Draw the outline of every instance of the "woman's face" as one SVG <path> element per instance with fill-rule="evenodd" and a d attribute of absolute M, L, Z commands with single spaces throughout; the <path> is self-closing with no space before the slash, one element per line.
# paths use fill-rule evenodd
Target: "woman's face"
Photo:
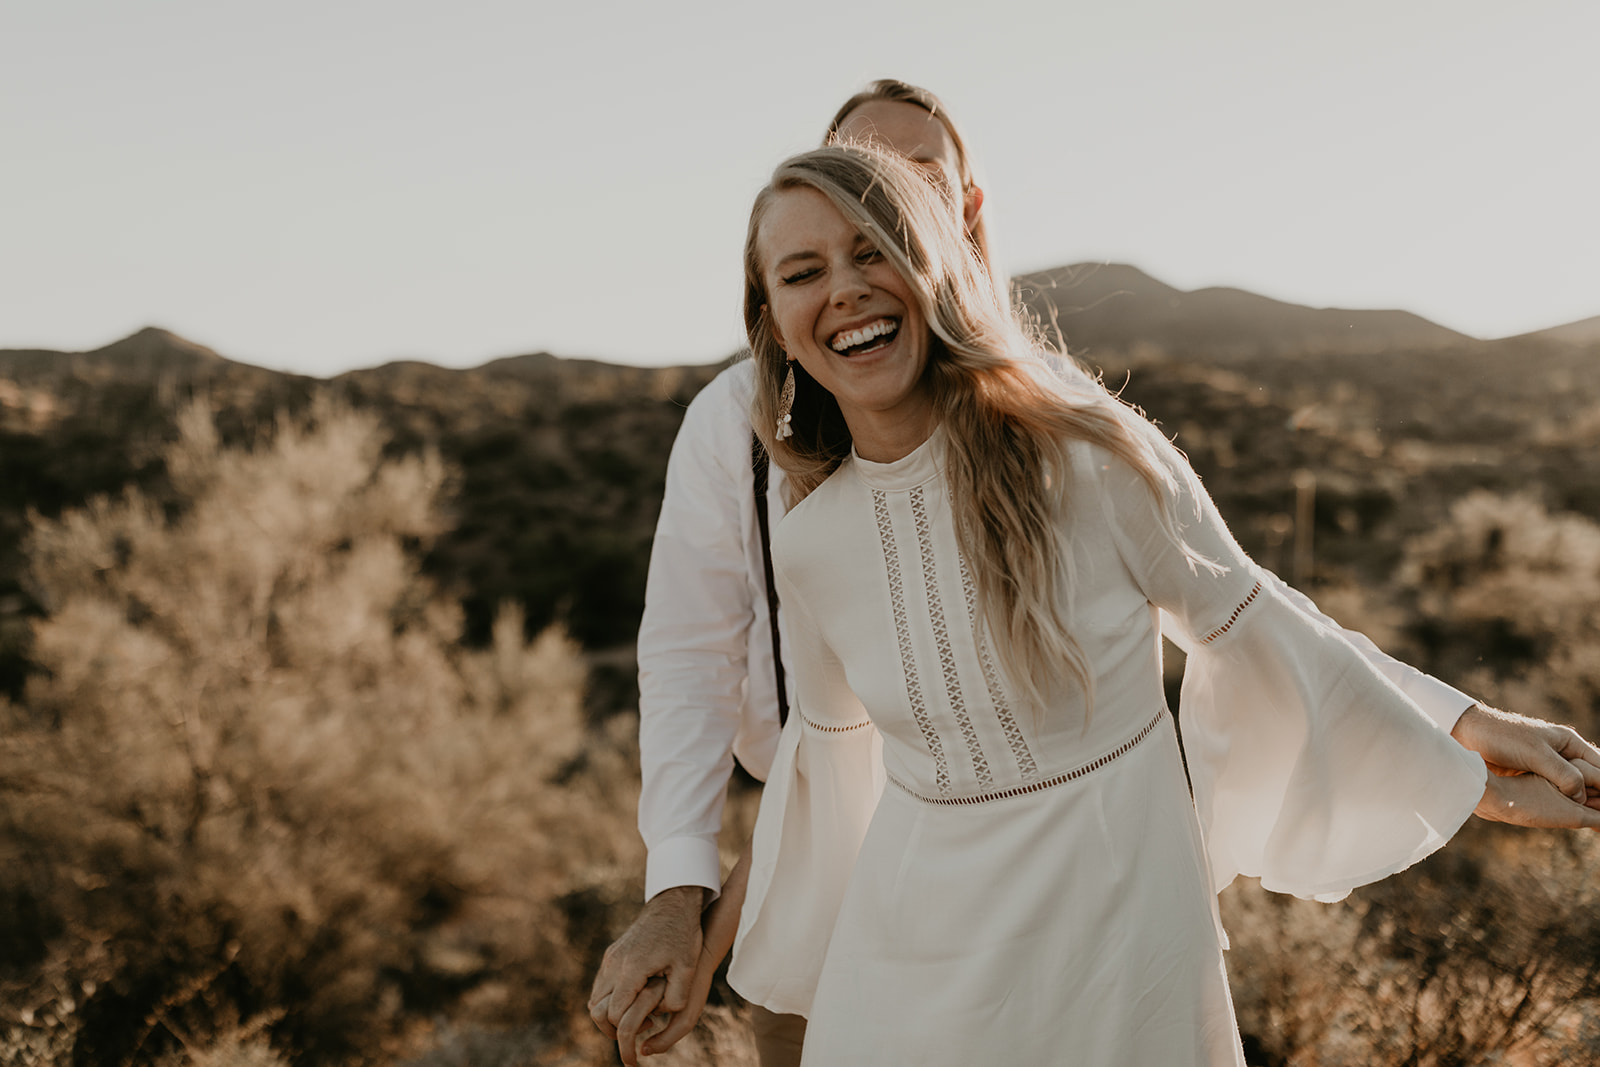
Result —
<path fill-rule="evenodd" d="M 912 290 L 877 249 L 820 192 L 803 187 L 776 192 L 759 225 L 756 245 L 772 328 L 783 350 L 837 399 L 859 454 L 868 459 L 896 459 L 899 455 L 883 455 L 885 443 L 915 437 L 918 444 L 932 430 L 931 405 L 922 379 L 929 352 L 929 330 Z"/>
<path fill-rule="evenodd" d="M 934 184 L 947 194 L 952 204 L 960 208 L 965 229 L 970 230 L 975 223 L 982 205 L 982 191 L 975 186 L 964 188 L 960 156 L 946 126 L 927 110 L 906 102 L 879 99 L 866 102 L 851 112 L 839 126 L 838 135 L 843 140 L 866 143 L 895 152 L 917 165 Z"/>

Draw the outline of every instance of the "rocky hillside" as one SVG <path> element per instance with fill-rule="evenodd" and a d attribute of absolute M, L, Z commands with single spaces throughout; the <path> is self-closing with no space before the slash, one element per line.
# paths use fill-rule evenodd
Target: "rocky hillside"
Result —
<path fill-rule="evenodd" d="M 644 369 L 530 353 L 460 371 L 407 361 L 351 372 L 325 382 L 240 364 L 164 330 L 147 329 L 102 349 L 79 353 L 0 349 L 0 693 L 18 691 L 25 669 L 26 620 L 40 609 L 21 569 L 20 546 L 30 508 L 46 516 L 129 485 L 165 500 L 161 448 L 175 436 L 174 413 L 187 396 L 209 397 L 224 438 L 246 442 L 281 411 L 300 411 L 320 389 L 381 415 L 394 453 L 437 447 L 452 473 L 446 492 L 454 527 L 429 547 L 427 570 L 464 605 L 469 640 L 485 641 L 499 600 L 525 603 L 530 631 L 560 617 L 589 649 L 624 647 L 633 639 L 667 457 L 687 402 L 724 364 Z M 1600 518 L 1600 340 L 1586 340 L 1585 323 L 1498 342 L 1475 341 L 1405 312 L 1310 309 L 1227 288 L 1182 293 L 1129 266 L 1081 265 L 1019 278 L 1019 290 L 1042 321 L 1056 324 L 1074 351 L 1178 437 L 1247 547 L 1269 565 L 1287 571 L 1295 470 L 1316 473 L 1316 576 L 1380 583 L 1406 537 L 1441 521 L 1451 502 L 1473 488 L 1536 488 L 1551 506 Z M 599 679 L 603 700 L 627 701 L 630 669 L 623 655 L 613 677 Z"/>

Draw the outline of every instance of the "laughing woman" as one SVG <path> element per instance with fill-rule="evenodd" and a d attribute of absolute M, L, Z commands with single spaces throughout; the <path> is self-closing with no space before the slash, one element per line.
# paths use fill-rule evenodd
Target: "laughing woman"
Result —
<path fill-rule="evenodd" d="M 789 503 L 786 473 L 750 458 L 750 405 L 759 367 L 769 390 L 762 419 L 773 419 L 774 389 L 782 389 L 784 362 L 771 357 L 728 367 L 690 406 L 670 462 L 640 636 L 640 828 L 650 851 L 645 880 L 650 903 L 606 953 L 590 998 L 590 1014 L 630 1065 L 642 1051 L 660 1051 L 690 1031 L 734 936 L 749 863 L 739 865 L 702 922 L 701 904 L 720 882 L 715 839 L 734 754 L 760 778 L 773 763 L 789 694 L 783 674 L 795 651 L 777 637 L 788 621 L 765 574 L 765 518 L 776 524 Z M 894 80 L 879 80 L 844 102 L 827 129 L 827 141 L 867 141 L 905 156 L 938 191 L 950 224 L 986 265 L 979 271 L 995 301 L 960 289 L 967 305 L 961 322 L 986 323 L 1000 351 L 1027 352 L 1003 314 L 1009 289 L 989 256 L 983 195 L 959 130 L 934 93 Z M 1438 724 L 1493 765 L 1549 778 L 1549 809 L 1501 806 L 1499 793 L 1485 793 L 1480 815 L 1571 826 L 1596 816 L 1581 809 L 1586 793 L 1578 757 L 1600 762 L 1600 753 L 1567 728 L 1495 711 L 1389 657 L 1357 633 L 1341 632 Z M 851 421 L 804 370 L 797 372 L 798 405 L 788 424 L 829 433 L 828 453 L 782 452 L 812 486 L 849 451 Z M 763 1067 L 788 1067 L 798 1061 L 803 1017 L 757 1010 L 752 1015 Z M 904 320 L 855 318 L 852 365 L 867 366 L 870 346 L 891 347 L 890 331 L 904 331 Z M 867 728 L 860 728 L 836 752 L 857 762 L 847 781 L 883 782 Z M 832 905 L 825 904 L 801 927 L 816 937 L 801 968 L 815 970 L 826 948 Z M 752 278 L 756 310 L 806 288 L 767 289 L 758 271 Z M 1269 590 L 1313 615 L 1314 604 L 1263 572 Z M 995 724 L 962 707 L 981 737 Z M 825 888 L 815 901 L 836 901 L 841 888 Z M 912 300 L 928 319 L 931 297 Z M 773 997 L 773 1003 L 806 1003 L 806 998 Z M 1170 636 L 1184 644 L 1182 628 L 1170 625 Z M 924 699 L 943 699 L 936 689 L 925 689 Z M 1013 753 L 1009 734 L 1000 752 Z"/>
<path fill-rule="evenodd" d="M 1537 779 L 1486 778 L 1483 760 L 1454 741 L 1343 639 L 1284 599 L 1234 541 L 1184 459 L 1145 420 L 1089 381 L 1064 381 L 1045 366 L 1000 299 L 937 190 L 895 157 L 835 146 L 787 160 L 755 203 L 747 242 L 745 315 L 758 378 L 754 423 L 799 500 L 773 538 L 777 588 L 788 613 L 798 694 L 765 791 L 749 858 L 723 902 L 743 906 L 729 979 L 752 1002 L 808 1016 L 805 1064 L 1243 1064 L 1223 964 L 1214 892 L 1242 872 L 1270 888 L 1329 900 L 1406 867 L 1442 845 L 1488 796 L 1539 803 L 1549 788 Z M 1192 800 L 1161 683 L 1157 609 L 1169 611 L 1195 644 L 1182 698 Z"/>

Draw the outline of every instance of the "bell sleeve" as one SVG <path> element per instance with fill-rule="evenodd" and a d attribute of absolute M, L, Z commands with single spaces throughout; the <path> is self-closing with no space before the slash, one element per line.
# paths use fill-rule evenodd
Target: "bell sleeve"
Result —
<path fill-rule="evenodd" d="M 1486 766 L 1478 756 L 1461 746 L 1336 629 L 1300 610 L 1240 549 L 1183 456 L 1152 428 L 1149 445 L 1165 482 L 1161 495 L 1191 554 L 1174 545 L 1162 528 L 1156 495 L 1128 464 L 1099 453 L 1104 501 L 1120 556 L 1147 598 L 1185 627 L 1190 648 L 1178 717 L 1193 791 L 1217 891 L 1241 874 L 1258 877 L 1269 890 L 1328 901 L 1410 866 L 1444 844 L 1471 815 L 1485 788 Z"/>
<path fill-rule="evenodd" d="M 884 785 L 881 738 L 845 678 L 841 663 L 823 641 L 797 590 L 777 571 L 780 600 L 785 606 L 798 697 L 786 723 L 764 790 L 753 835 L 751 871 L 728 973 L 729 982 L 745 999 L 779 1013 L 808 1015 L 828 945 L 855 861 Z"/>

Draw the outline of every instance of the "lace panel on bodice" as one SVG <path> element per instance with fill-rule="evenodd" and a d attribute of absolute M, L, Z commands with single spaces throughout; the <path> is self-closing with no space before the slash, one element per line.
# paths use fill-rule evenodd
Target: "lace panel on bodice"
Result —
<path fill-rule="evenodd" d="M 974 713 L 987 718 L 981 699 L 973 706 L 963 682 L 963 660 L 968 664 L 965 681 L 976 689 L 978 676 L 993 712 L 993 726 L 989 728 L 991 748 L 997 748 L 1002 735 L 1024 785 L 1038 779 L 1040 771 L 1010 705 L 983 630 L 977 606 L 975 582 L 965 560 L 949 545 L 938 545 L 925 488 L 917 486 L 900 496 L 910 513 L 910 530 L 905 527 L 905 512 L 892 505 L 889 491 L 872 490 L 875 517 L 885 565 L 905 692 L 910 711 L 933 762 L 933 783 L 939 796 L 948 797 L 957 791 L 946 743 L 964 747 L 973 773 L 961 790 L 994 791 L 996 774 L 981 740 L 982 723 L 974 721 Z M 947 569 L 954 553 L 972 646 L 966 646 L 967 635 L 952 631 L 945 600 L 940 581 L 941 560 Z M 898 512 L 901 533 L 912 533 L 916 542 L 916 557 L 902 553 L 895 527 Z M 936 714 L 929 704 L 942 685 L 943 702 Z M 918 644 L 913 629 L 933 637 L 932 646 Z M 911 571 L 920 570 L 923 598 L 919 602 L 912 591 L 920 577 Z M 942 733 L 937 720 L 946 708 L 950 712 Z M 918 660 L 934 656 L 938 666 Z M 912 612 L 919 614 L 913 627 Z"/>

